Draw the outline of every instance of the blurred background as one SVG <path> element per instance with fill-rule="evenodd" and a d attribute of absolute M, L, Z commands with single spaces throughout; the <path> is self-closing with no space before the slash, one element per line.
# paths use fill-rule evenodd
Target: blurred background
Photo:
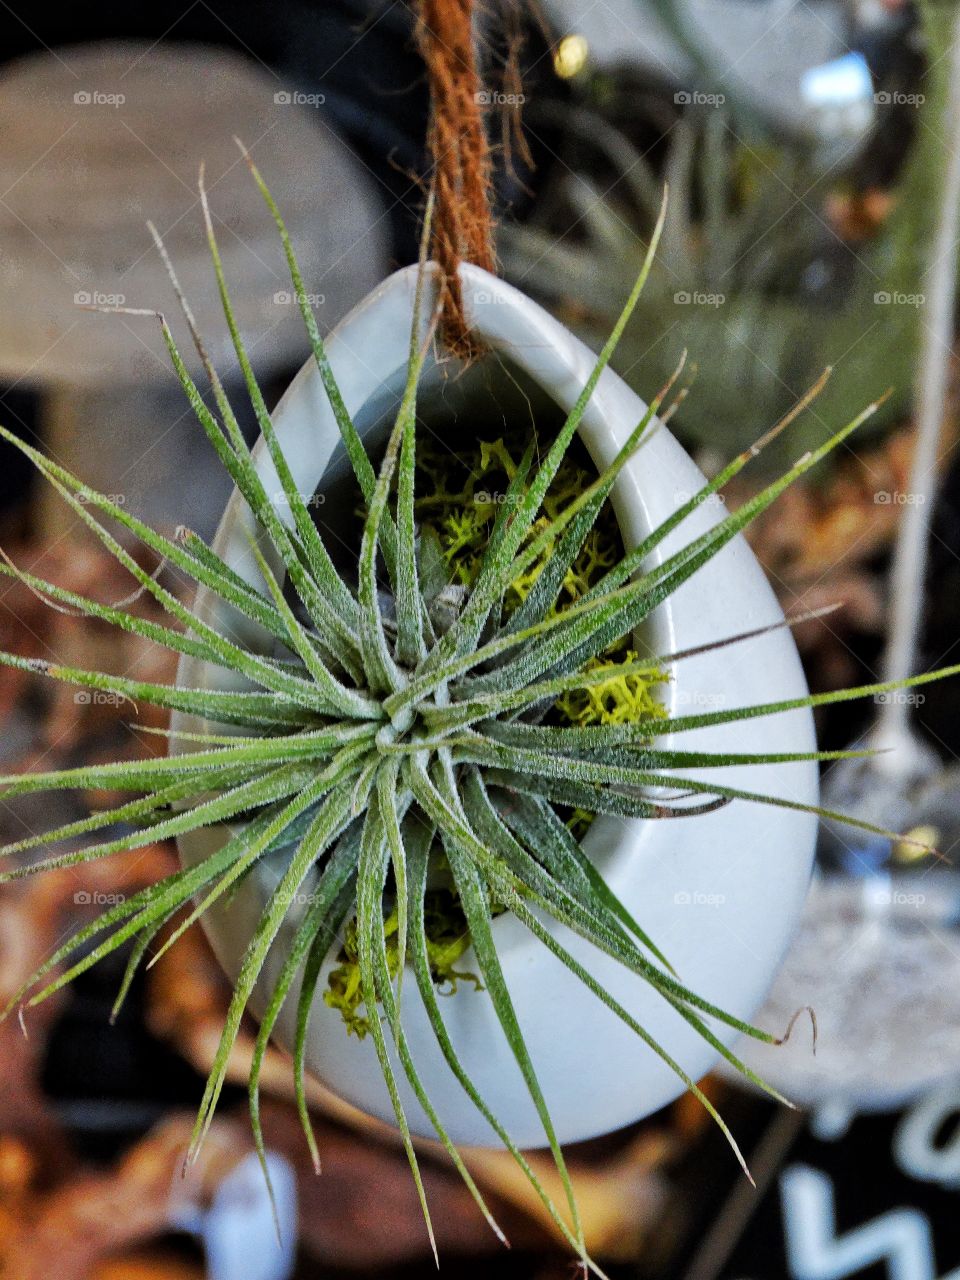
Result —
<path fill-rule="evenodd" d="M 871 0 L 534 0 L 483 7 L 481 34 L 496 171 L 500 271 L 596 346 L 606 337 L 642 259 L 666 180 L 673 194 L 659 262 L 614 365 L 649 399 L 688 349 L 687 392 L 670 424 L 708 474 L 760 437 L 829 364 L 835 372 L 811 414 L 727 495 L 732 506 L 890 387 L 871 427 L 753 525 L 749 536 L 786 609 L 842 608 L 796 630 L 811 687 L 818 692 L 883 678 L 895 632 L 920 670 L 956 661 L 960 630 L 960 499 L 950 206 L 960 115 L 952 87 L 954 5 Z M 196 192 L 201 160 L 244 336 L 272 404 L 308 352 L 272 227 L 232 139 L 249 146 L 287 218 L 322 330 L 328 329 L 392 269 L 416 257 L 428 99 L 408 4 L 378 0 L 158 3 L 147 6 L 0 6 L 0 420 L 130 509 L 168 530 L 182 524 L 211 535 L 229 491 L 181 396 L 154 321 L 87 311 L 87 306 L 174 309 L 145 221 L 163 234 L 226 381 L 239 376 L 219 318 Z M 861 1273 L 930 1280 L 960 1266 L 955 1203 L 960 1181 L 960 890 L 948 865 L 928 865 L 906 845 L 856 843 L 827 831 L 807 918 L 764 1015 L 773 1026 L 812 1000 L 822 1027 L 817 1061 L 805 1041 L 758 1065 L 804 1108 L 779 1112 L 722 1075 L 704 1083 L 740 1140 L 759 1186 L 750 1188 L 704 1114 L 689 1098 L 633 1128 L 570 1150 L 591 1250 L 611 1276 L 653 1280 L 830 1280 Z M 323 1173 L 315 1178 L 303 1147 L 281 1054 L 264 1069 L 265 1129 L 287 1233 L 278 1248 L 249 1138 L 244 1083 L 253 1037 L 241 1037 L 212 1139 L 189 1180 L 180 1179 L 180 1157 L 218 1035 L 229 987 L 195 930 L 138 981 L 116 1026 L 107 1021 L 125 959 L 117 956 L 34 1013 L 27 1040 L 14 1020 L 0 1030 L 0 1274 L 24 1280 L 422 1276 L 434 1271 L 405 1158 L 391 1133 L 313 1088 Z M 959 689 L 949 683 L 896 703 L 826 707 L 818 725 L 823 748 L 841 748 L 878 728 L 910 745 L 904 773 L 824 779 L 827 793 L 935 841 L 948 857 L 958 838 Z M 460 1276 L 567 1277 L 573 1264 L 506 1156 L 476 1151 L 467 1160 L 513 1244 L 503 1252 L 446 1162 L 427 1149 L 423 1161 L 443 1267 Z M 94 870 L 5 886 L 0 895 L 0 987 L 9 994 L 68 929 L 175 864 L 173 849 L 162 844 Z M 143 749 L 116 700 L 42 690 L 20 671 L 0 669 L 0 758 L 3 772 L 105 759 Z M 69 588 L 115 603 L 130 585 L 12 449 L 0 449 L 0 545 L 18 563 Z M 0 648 L 152 677 L 171 674 L 143 643 L 48 608 L 17 578 L 0 581 Z M 28 800 L 0 805 L 0 833 L 13 840 L 32 815 Z M 946 379 L 945 403 L 929 389 L 936 365 Z M 929 304 L 937 288 L 946 302 L 947 328 Z M 926 463 L 913 466 L 921 422 Z"/>

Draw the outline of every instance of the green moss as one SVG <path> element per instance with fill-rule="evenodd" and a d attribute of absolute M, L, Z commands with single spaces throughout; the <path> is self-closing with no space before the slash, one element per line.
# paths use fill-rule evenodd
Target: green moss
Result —
<path fill-rule="evenodd" d="M 479 442 L 467 454 L 456 456 L 436 441 L 422 442 L 418 454 L 418 487 L 417 514 L 422 526 L 434 531 L 439 541 L 451 580 L 468 586 L 474 581 L 484 554 L 490 530 L 523 454 L 523 441 L 511 436 Z M 580 599 L 599 577 L 615 564 L 622 547 L 619 530 L 612 508 L 605 506 L 565 579 L 553 613 Z M 568 452 L 544 500 L 544 514 L 532 527 L 525 546 L 582 493 L 595 477 Z M 523 602 L 554 550 L 551 543 L 529 570 L 511 583 L 503 606 L 507 616 Z"/>
<path fill-rule="evenodd" d="M 432 979 L 442 994 L 453 994 L 461 981 L 469 981 L 478 990 L 482 989 L 480 981 L 474 974 L 458 971 L 455 966 L 470 945 L 470 936 L 457 895 L 451 889 L 439 888 L 426 891 L 424 902 L 424 922 L 427 941 L 427 955 Z M 369 1031 L 368 1016 L 360 1012 L 363 1002 L 361 991 L 356 918 L 347 925 L 337 965 L 331 972 L 323 998 L 327 1006 L 339 1010 L 349 1033 L 362 1039 Z M 399 967 L 398 912 L 395 905 L 383 921 L 387 960 L 391 978 L 396 978 Z"/>
<path fill-rule="evenodd" d="M 663 672 L 652 665 L 648 670 L 623 674 L 619 669 L 622 664 L 636 662 L 640 655 L 632 649 L 625 649 L 612 661 L 594 659 L 585 665 L 585 670 L 602 670 L 609 666 L 610 677 L 598 684 L 564 693 L 555 704 L 555 710 L 564 722 L 580 726 L 603 724 L 627 723 L 650 717 L 662 717 L 665 713 L 662 703 L 655 696 L 656 687 L 668 679 Z"/>
<path fill-rule="evenodd" d="M 465 455 L 454 455 L 435 440 L 420 443 L 418 454 L 418 489 L 417 514 L 422 528 L 431 531 L 439 545 L 451 579 L 468 586 L 474 581 L 487 545 L 490 530 L 523 451 L 523 441 L 513 435 L 479 442 Z M 597 686 L 564 694 L 554 706 L 557 722 L 578 725 L 622 723 L 665 714 L 654 692 L 668 677 L 652 665 L 648 671 L 624 675 L 616 668 L 640 657 L 624 639 L 588 664 L 588 670 L 610 666 L 610 678 Z M 566 575 L 557 603 L 550 609 L 550 617 L 580 600 L 623 555 L 622 534 L 609 502 L 601 510 L 580 551 Z M 533 526 L 527 544 L 572 503 L 596 477 L 586 462 L 578 462 L 576 446 L 570 447 L 544 500 L 544 516 Z M 503 607 L 507 616 L 523 602 L 555 549 L 551 542 L 530 569 L 511 583 Z"/>
<path fill-rule="evenodd" d="M 478 443 L 467 453 L 456 456 L 436 440 L 419 439 L 416 512 L 422 538 L 430 540 L 442 559 L 445 580 L 469 587 L 476 578 L 494 521 L 525 446 L 519 437 L 508 436 Z M 609 668 L 609 678 L 589 688 L 567 692 L 556 701 L 549 717 L 554 723 L 584 726 L 627 722 L 666 714 L 655 693 L 668 677 L 653 665 L 647 670 L 625 674 L 618 668 L 639 658 L 624 639 L 587 664 L 587 669 Z M 425 928 L 431 973 L 439 988 L 451 994 L 464 979 L 480 987 L 478 977 L 454 968 L 471 943 L 459 896 L 451 889 L 428 890 L 425 902 Z M 567 574 L 551 616 L 579 600 L 623 555 L 620 530 L 610 503 L 606 503 Z M 370 1027 L 362 1006 L 355 919 L 348 924 L 342 947 L 324 993 L 325 1004 L 339 1010 L 349 1033 L 364 1037 Z M 544 500 L 544 515 L 532 527 L 528 543 L 581 494 L 596 476 L 569 450 Z M 520 606 L 553 553 L 552 542 L 527 572 L 511 582 L 503 604 L 504 617 Z M 396 907 L 384 917 L 384 934 L 390 975 L 395 979 L 399 965 Z M 581 840 L 593 820 L 593 814 L 575 808 L 562 814 L 570 829 Z"/>

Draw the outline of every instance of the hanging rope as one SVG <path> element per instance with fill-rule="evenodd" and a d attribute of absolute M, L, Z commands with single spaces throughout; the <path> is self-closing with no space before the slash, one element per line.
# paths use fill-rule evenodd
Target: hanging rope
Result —
<path fill-rule="evenodd" d="M 435 200 L 433 220 L 432 255 L 441 269 L 443 284 L 442 335 L 447 346 L 456 354 L 468 357 L 476 352 L 465 318 L 458 269 L 463 260 L 493 272 L 495 267 L 490 199 L 491 159 L 485 124 L 485 98 L 478 69 L 473 27 L 473 0 L 421 0 L 417 33 L 420 50 L 426 64 L 431 96 L 431 121 L 428 141 L 433 165 Z"/>

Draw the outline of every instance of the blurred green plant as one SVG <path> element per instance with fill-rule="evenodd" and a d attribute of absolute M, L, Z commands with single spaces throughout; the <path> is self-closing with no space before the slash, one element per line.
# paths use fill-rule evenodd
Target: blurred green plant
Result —
<path fill-rule="evenodd" d="M 848 416 L 883 384 L 893 389 L 873 427 L 892 421 L 909 407 L 923 317 L 923 284 L 943 173 L 943 122 L 947 99 L 950 6 L 927 3 L 921 9 L 928 68 L 912 146 L 893 194 L 895 207 L 876 234 L 856 245 L 846 243 L 829 227 L 821 205 L 834 180 L 799 143 L 773 142 L 720 107 L 686 113 L 668 129 L 662 173 L 600 114 L 581 106 L 553 109 L 553 119 L 583 144 L 576 152 L 584 167 L 565 173 L 529 223 L 502 228 L 500 248 L 504 272 L 513 282 L 551 305 L 591 343 L 608 331 L 616 316 L 610 302 L 637 270 L 658 211 L 661 182 L 666 179 L 672 195 L 660 254 L 631 330 L 613 364 L 638 391 L 663 384 L 679 347 L 696 354 L 696 381 L 675 424 L 686 441 L 724 451 L 741 449 L 779 418 L 822 368 L 833 362 L 837 372 L 805 423 L 788 439 L 793 456 L 824 441 L 831 421 Z M 772 449 L 765 460 L 771 468 L 785 465 L 783 450 Z"/>

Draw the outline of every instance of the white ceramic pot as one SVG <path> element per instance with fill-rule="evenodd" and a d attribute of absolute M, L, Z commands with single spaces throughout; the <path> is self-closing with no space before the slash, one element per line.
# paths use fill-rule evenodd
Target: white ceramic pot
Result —
<path fill-rule="evenodd" d="M 713 814 L 670 821 L 597 819 L 586 844 L 612 886 L 692 989 L 743 1019 L 758 1008 L 784 953 L 808 889 L 816 821 L 806 814 L 736 801 Z M 682 1092 L 675 1075 L 509 914 L 493 924 L 506 979 L 561 1141 L 577 1141 L 623 1126 L 663 1106 Z M 479 269 L 465 266 L 461 275 L 467 316 L 491 353 L 465 373 L 452 360 L 429 365 L 419 397 L 423 416 L 456 450 L 460 431 L 475 430 L 478 409 L 494 424 L 562 416 L 572 406 L 594 363 L 595 355 L 529 298 Z M 405 375 L 416 275 L 410 267 L 385 281 L 334 330 L 326 347 L 347 407 L 374 450 L 391 425 Z M 654 654 L 667 654 L 776 621 L 783 615 L 747 543 L 738 538 L 657 610 L 642 637 Z M 804 677 L 790 632 L 784 629 L 678 663 L 665 700 L 675 714 L 805 695 Z M 441 1005 L 459 1055 L 480 1091 L 521 1146 L 543 1145 L 543 1132 L 487 996 L 464 985 Z M 274 414 L 275 427 L 301 492 L 326 492 L 325 520 L 352 493 L 344 450 L 315 365 L 310 361 L 297 375 Z M 659 425 L 621 474 L 612 496 L 626 546 L 632 546 L 703 484 L 699 470 L 666 429 Z M 394 1119 L 371 1040 L 348 1036 L 339 1015 L 321 1001 L 330 958 L 315 999 L 308 1048 L 309 1070 L 344 1099 L 386 1120 Z M 710 1068 L 715 1053 L 643 982 L 557 925 L 564 944 L 696 1079 Z M 413 982 L 403 986 L 403 1021 L 429 1094 L 455 1141 L 478 1145 L 497 1141 L 445 1065 Z M 683 735 L 683 747 L 756 752 L 814 749 L 812 716 L 803 710 Z M 276 853 L 245 880 L 231 901 L 204 916 L 211 942 L 225 970 L 233 976 L 278 871 Z M 646 408 L 613 371 L 605 371 L 584 416 L 580 435 L 599 466 L 609 463 Z M 801 764 L 724 769 L 722 781 L 811 803 L 817 801 L 817 767 Z M 253 518 L 235 493 L 220 526 L 215 549 L 249 580 L 262 585 L 247 542 Z M 656 553 L 665 557 L 722 515 L 720 503 L 701 506 Z M 197 832 L 181 840 L 181 859 L 194 864 L 226 838 L 217 830 Z M 223 686 L 223 674 L 184 657 L 179 678 L 187 686 Z M 268 960 L 254 1012 L 280 965 L 293 925 L 289 918 Z M 201 591 L 197 606 L 210 621 L 242 630 L 217 601 Z M 408 1088 L 402 1091 L 413 1130 L 430 1135 L 430 1124 Z M 268 493 L 282 492 L 266 451 L 255 453 Z M 278 1040 L 291 1044 L 293 1000 L 276 1026 Z M 197 728 L 196 723 L 177 715 L 176 725 Z"/>

